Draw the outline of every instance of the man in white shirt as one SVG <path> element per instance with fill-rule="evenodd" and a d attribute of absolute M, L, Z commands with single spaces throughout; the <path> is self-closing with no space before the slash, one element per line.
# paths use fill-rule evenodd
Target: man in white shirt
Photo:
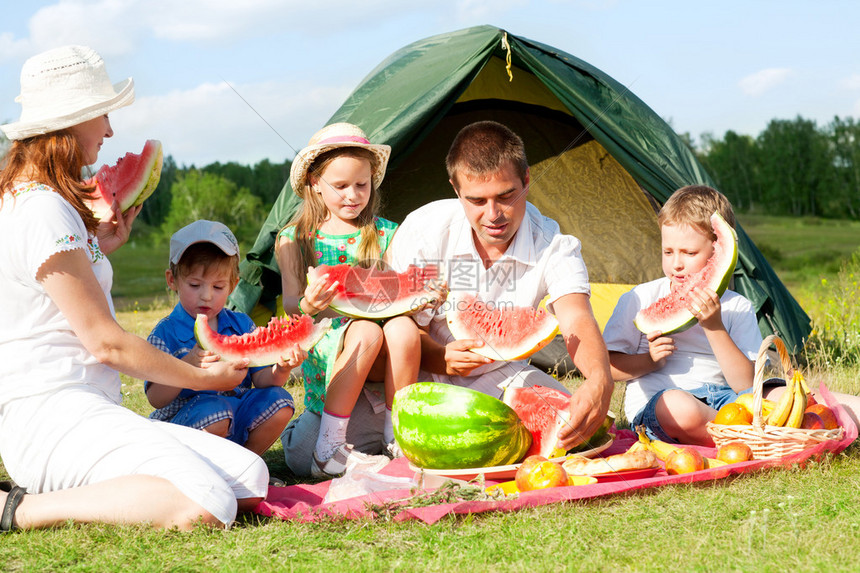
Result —
<path fill-rule="evenodd" d="M 562 446 L 569 450 L 591 435 L 605 419 L 613 388 L 606 348 L 589 303 L 590 288 L 578 238 L 561 234 L 557 223 L 541 214 L 535 206 L 527 202 L 529 171 L 522 140 L 508 128 L 495 122 L 476 122 L 463 128 L 452 143 L 446 161 L 450 181 L 458 198 L 433 202 L 412 212 L 399 228 L 389 248 L 390 263 L 400 272 L 410 264 L 439 264 L 450 291 L 449 300 L 459 292 L 477 293 L 483 301 L 535 307 L 548 295 L 548 308 L 557 317 L 568 352 L 585 379 L 570 401 L 570 423 L 560 434 Z M 481 342 L 469 340 L 455 341 L 446 324 L 443 305 L 441 309 L 420 312 L 415 318 L 423 330 L 420 380 L 433 380 L 467 387 L 499 397 L 506 386 L 544 385 L 567 390 L 549 375 L 523 362 L 496 362 L 468 350 Z"/>

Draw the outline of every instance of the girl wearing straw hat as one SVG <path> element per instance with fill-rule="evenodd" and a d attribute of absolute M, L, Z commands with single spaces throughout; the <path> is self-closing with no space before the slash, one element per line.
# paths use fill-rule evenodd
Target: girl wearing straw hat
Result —
<path fill-rule="evenodd" d="M 125 244 L 139 207 L 120 214 L 115 203 L 113 216 L 100 224 L 86 205 L 93 188 L 81 181 L 82 167 L 95 162 L 103 139 L 114 134 L 107 114 L 133 102 L 133 80 L 111 83 L 101 57 L 89 47 L 67 46 L 36 55 L 24 64 L 21 76 L 21 119 L 1 127 L 13 143 L 0 170 L 0 316 L 4 325 L 0 338 L 0 452 L 6 469 L 15 482 L 0 482 L 0 531 L 45 527 L 66 522 L 145 523 L 189 530 L 196 522 L 230 525 L 238 510 L 251 510 L 267 493 L 268 469 L 259 457 L 239 445 L 187 427 L 148 420 L 121 406 L 120 371 L 137 378 L 163 381 L 190 380 L 197 389 L 227 390 L 236 386 L 246 374 L 247 363 L 218 363 L 202 370 L 165 354 L 117 325 L 110 296 L 112 269 L 105 255 Z"/>
<path fill-rule="evenodd" d="M 379 203 L 378 189 L 384 177 L 391 147 L 370 143 L 362 130 L 353 124 L 337 123 L 322 128 L 297 155 L 291 166 L 290 180 L 293 190 L 304 202 L 301 210 L 279 234 L 276 250 L 283 283 L 283 305 L 286 312 L 333 317 L 333 329 L 311 351 L 302 366 L 305 383 L 305 411 L 281 434 L 286 463 L 296 475 L 326 478 L 341 475 L 351 464 L 370 464 L 383 461 L 364 454 L 378 454 L 385 448 L 390 456 L 398 455 L 391 422 L 391 406 L 395 391 L 417 380 L 420 357 L 420 338 L 417 326 L 409 316 L 394 317 L 381 324 L 366 320 L 348 320 L 328 308 L 335 292 L 336 282 L 329 283 L 325 275 L 308 283 L 305 277 L 310 267 L 348 263 L 369 266 L 383 259 L 397 224 L 376 216 Z M 371 390 L 373 381 L 383 382 L 384 399 Z"/>

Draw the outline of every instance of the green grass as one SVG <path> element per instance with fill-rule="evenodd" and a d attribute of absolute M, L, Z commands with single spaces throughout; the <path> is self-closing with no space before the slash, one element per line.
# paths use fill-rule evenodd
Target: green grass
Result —
<path fill-rule="evenodd" d="M 95 570 L 266 571 L 270 570 L 429 571 L 473 570 L 500 571 L 765 571 L 800 570 L 854 571 L 857 567 L 849 556 L 860 531 L 860 506 L 855 502 L 860 480 L 860 447 L 856 444 L 838 456 L 806 465 L 696 485 L 670 486 L 632 494 L 541 507 L 514 512 L 448 517 L 431 526 L 418 522 L 336 521 L 308 524 L 245 516 L 229 531 L 199 529 L 190 533 L 164 532 L 147 528 L 72 524 L 52 530 L 18 533 L 0 538 L 0 570 L 17 571 Z M 834 280 L 842 262 L 860 245 L 860 225 L 820 225 L 770 218 L 740 219 L 756 242 L 781 253 L 773 265 L 794 293 L 805 289 L 814 294 L 821 279 Z M 165 254 L 139 244 L 112 257 L 116 270 L 119 321 L 129 330 L 144 336 L 173 303 L 162 291 Z M 860 390 L 857 367 L 837 366 L 815 374 L 814 380 L 823 379 L 831 389 L 857 394 Z M 144 415 L 150 411 L 139 381 L 123 377 L 125 405 Z M 279 443 L 264 456 L 273 475 L 287 477 Z M 812 263 L 802 273 L 791 268 L 803 257 Z M 840 253 L 835 267 L 823 259 L 829 250 Z M 612 409 L 620 413 L 621 389 L 614 394 Z M 288 389 L 300 400 L 302 389 L 294 385 Z M 155 291 L 143 287 L 151 278 Z"/>
<path fill-rule="evenodd" d="M 751 214 L 738 214 L 740 223 L 774 268 L 781 279 L 797 298 L 807 286 L 818 282 L 823 277 L 833 277 L 838 271 L 843 261 L 849 258 L 860 246 L 860 222 L 856 221 L 781 217 Z"/>

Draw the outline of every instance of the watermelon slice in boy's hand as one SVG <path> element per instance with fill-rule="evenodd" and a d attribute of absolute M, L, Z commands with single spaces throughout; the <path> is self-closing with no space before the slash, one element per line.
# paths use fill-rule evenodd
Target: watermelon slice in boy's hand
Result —
<path fill-rule="evenodd" d="M 112 202 L 116 199 L 122 212 L 141 204 L 153 193 L 159 182 L 163 163 L 163 152 L 161 143 L 156 140 L 147 140 L 141 154 L 128 153 L 117 161 L 114 166 L 103 165 L 93 178 L 88 179 L 86 183 L 94 183 L 96 187 L 94 193 L 98 197 L 89 204 L 96 218 L 103 220 L 110 216 Z"/>

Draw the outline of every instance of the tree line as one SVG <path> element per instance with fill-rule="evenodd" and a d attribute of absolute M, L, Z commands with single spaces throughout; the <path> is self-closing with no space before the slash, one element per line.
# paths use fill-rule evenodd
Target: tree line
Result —
<path fill-rule="evenodd" d="M 817 127 L 816 122 L 799 117 L 792 120 L 772 120 L 757 137 L 741 135 L 729 130 L 721 140 L 708 135 L 702 136 L 702 148 L 694 151 L 719 188 L 739 211 L 756 212 L 778 215 L 857 219 L 860 215 L 860 123 L 852 118 L 836 118 L 825 126 Z"/>
<path fill-rule="evenodd" d="M 838 117 L 821 128 L 814 121 L 798 117 L 792 120 L 773 119 L 756 138 L 729 130 L 721 139 L 704 133 L 696 146 L 688 134 L 681 135 L 717 184 L 739 212 L 761 212 L 776 215 L 860 219 L 860 120 Z M 290 160 L 275 164 L 266 159 L 250 166 L 233 162 L 225 163 L 216 162 L 201 168 L 178 166 L 171 156 L 166 156 L 157 191 L 145 202 L 140 218 L 157 238 L 168 238 L 173 231 L 196 219 L 203 218 L 220 220 L 232 228 L 241 242 L 249 244 L 253 242 L 268 212 L 289 177 Z M 0 157 L 9 144 L 0 133 Z"/>

